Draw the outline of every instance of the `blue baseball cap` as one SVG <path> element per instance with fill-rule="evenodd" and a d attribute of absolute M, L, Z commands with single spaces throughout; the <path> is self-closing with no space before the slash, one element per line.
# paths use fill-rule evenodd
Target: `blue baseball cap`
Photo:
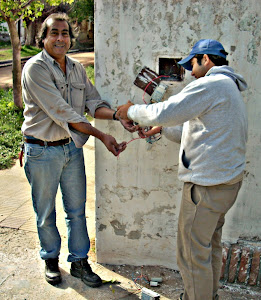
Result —
<path fill-rule="evenodd" d="M 178 64 L 182 65 L 186 70 L 192 71 L 191 60 L 196 54 L 209 54 L 221 56 L 221 57 L 226 58 L 227 55 L 225 50 L 221 43 L 215 40 L 207 39 L 201 39 L 194 45 L 189 55 L 189 56 L 178 62 Z"/>

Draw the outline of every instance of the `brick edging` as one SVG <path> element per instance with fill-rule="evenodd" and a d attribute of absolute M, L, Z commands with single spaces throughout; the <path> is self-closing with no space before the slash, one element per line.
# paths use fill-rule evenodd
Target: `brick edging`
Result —
<path fill-rule="evenodd" d="M 220 280 L 224 282 L 241 284 L 261 287 L 261 268 L 260 264 L 261 256 L 261 246 L 249 245 L 245 243 L 240 243 L 234 244 L 224 243 L 222 251 L 222 264 L 221 275 Z"/>

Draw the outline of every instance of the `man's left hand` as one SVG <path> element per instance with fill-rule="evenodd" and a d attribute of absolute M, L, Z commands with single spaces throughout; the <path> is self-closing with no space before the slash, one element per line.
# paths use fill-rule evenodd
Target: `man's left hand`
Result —
<path fill-rule="evenodd" d="M 156 127 L 152 127 L 148 128 L 147 126 L 146 130 L 143 128 L 139 128 L 139 132 L 138 133 L 140 137 L 145 138 L 152 136 L 156 134 L 160 134 L 162 129 L 162 126 L 154 126 Z"/>

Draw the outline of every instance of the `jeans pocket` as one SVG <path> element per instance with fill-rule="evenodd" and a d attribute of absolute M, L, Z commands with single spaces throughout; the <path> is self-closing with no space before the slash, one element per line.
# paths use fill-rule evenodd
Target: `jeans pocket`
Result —
<path fill-rule="evenodd" d="M 26 149 L 26 155 L 29 157 L 34 158 L 41 157 L 39 156 L 43 155 L 44 151 L 45 151 L 45 147 L 44 146 L 29 144 L 31 145 L 27 144 Z"/>

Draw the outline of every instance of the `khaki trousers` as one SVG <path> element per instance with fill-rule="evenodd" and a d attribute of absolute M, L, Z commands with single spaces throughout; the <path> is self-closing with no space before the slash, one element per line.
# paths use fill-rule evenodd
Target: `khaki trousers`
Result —
<path fill-rule="evenodd" d="M 183 300 L 210 300 L 215 299 L 219 286 L 219 282 L 222 263 L 222 246 L 221 242 L 222 230 L 225 220 L 225 215 L 234 203 L 237 197 L 242 181 L 235 184 L 229 185 L 223 184 L 209 187 L 196 185 L 192 183 L 184 183 L 182 199 L 179 217 L 177 245 L 177 263 L 180 270 L 184 285 L 184 291 Z"/>

